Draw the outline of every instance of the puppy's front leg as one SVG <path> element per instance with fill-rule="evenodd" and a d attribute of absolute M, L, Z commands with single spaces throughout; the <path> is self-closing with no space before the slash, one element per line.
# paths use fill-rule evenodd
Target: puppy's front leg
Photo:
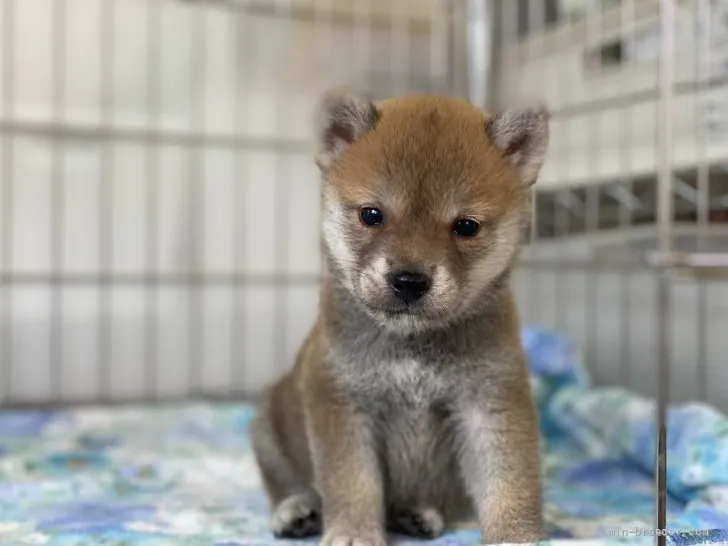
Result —
<path fill-rule="evenodd" d="M 492 392 L 467 397 L 460 402 L 457 414 L 461 446 L 461 472 L 477 512 L 482 544 L 535 542 L 543 539 L 539 432 L 537 416 L 529 395 L 527 382 L 514 389 L 503 389 L 499 399 L 492 399 Z"/>
<path fill-rule="evenodd" d="M 352 404 L 327 375 L 326 370 L 322 369 L 310 377 L 305 388 L 307 401 L 306 405 L 308 430 L 315 480 L 322 499 L 323 531 L 322 546 L 386 546 L 386 541 L 382 477 L 377 457 L 377 450 L 372 428 L 368 418 L 355 410 Z"/>

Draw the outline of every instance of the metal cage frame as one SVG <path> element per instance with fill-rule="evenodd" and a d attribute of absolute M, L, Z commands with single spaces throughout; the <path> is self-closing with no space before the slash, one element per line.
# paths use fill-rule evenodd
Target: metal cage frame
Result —
<path fill-rule="evenodd" d="M 554 19 L 556 1 L 536 0 L 433 0 L 430 20 L 408 21 L 411 3 L 403 0 L 389 16 L 373 13 L 374 0 L 346 7 L 332 1 L 260 0 L 147 0 L 146 24 L 137 38 L 145 42 L 147 59 L 141 75 L 146 89 L 141 124 L 118 124 L 114 110 L 121 93 L 114 79 L 119 49 L 114 41 L 116 0 L 99 0 L 96 27 L 99 36 L 98 115 L 88 124 L 72 120 L 66 108 L 69 83 L 68 16 L 72 0 L 53 0 L 50 15 L 51 43 L 49 116 L 27 120 L 16 114 L 18 61 L 17 0 L 2 0 L 2 83 L 0 127 L 0 175 L 1 179 L 0 266 L 0 405 L 7 407 L 64 403 L 124 403 L 134 400 L 164 401 L 160 389 L 159 294 L 169 287 L 186 290 L 188 377 L 182 396 L 226 397 L 255 396 L 245 385 L 245 374 L 236 367 L 241 349 L 239 335 L 251 322 L 236 306 L 231 313 L 230 377 L 215 389 L 203 389 L 203 289 L 223 287 L 235 298 L 250 287 L 273 287 L 273 322 L 278 330 L 270 361 L 285 362 L 287 290 L 293 287 L 315 287 L 320 277 L 315 271 L 287 273 L 289 247 L 283 237 L 276 236 L 271 254 L 279 270 L 264 272 L 234 267 L 247 259 L 246 242 L 241 239 L 246 226 L 237 207 L 246 188 L 232 183 L 232 267 L 212 272 L 200 266 L 205 249 L 199 226 L 205 222 L 203 175 L 205 153 L 219 149 L 231 155 L 233 180 L 246 179 L 246 153 L 275 154 L 275 199 L 285 199 L 290 189 L 291 157 L 308 155 L 311 143 L 299 136 L 283 136 L 292 107 L 278 101 L 274 136 L 246 133 L 240 95 L 234 93 L 231 131 L 206 131 L 204 100 L 192 104 L 187 128 L 171 128 L 161 123 L 160 73 L 165 63 L 159 46 L 165 9 L 174 2 L 193 12 L 187 34 L 191 49 L 188 87 L 204 94 L 206 48 L 210 47 L 205 15 L 212 9 L 230 19 L 237 48 L 232 86 L 243 89 L 247 80 L 239 64 L 246 48 L 246 21 L 253 17 L 309 22 L 323 47 L 333 50 L 333 24 L 345 25 L 352 33 L 352 44 L 369 64 L 357 81 L 374 94 L 406 92 L 417 77 L 407 65 L 412 59 L 412 28 L 440 25 L 437 38 L 429 41 L 430 80 L 414 86 L 466 96 L 482 107 L 497 108 L 506 98 L 498 86 L 509 73 L 502 71 L 515 57 L 503 57 L 503 51 L 531 32 L 542 35 L 562 21 Z M 694 187 L 677 179 L 674 162 L 676 93 L 707 93 L 713 81 L 700 61 L 694 81 L 676 81 L 675 61 L 677 0 L 624 0 L 620 17 L 625 29 L 642 9 L 659 12 L 659 80 L 648 90 L 558 107 L 553 114 L 556 120 L 642 101 L 655 101 L 658 139 L 652 220 L 657 243 L 655 252 L 636 256 L 622 251 L 604 258 L 538 252 L 548 241 L 541 236 L 549 230 L 554 241 L 570 232 L 570 212 L 579 208 L 586 235 L 599 229 L 601 189 L 566 187 L 534 188 L 534 223 L 519 270 L 523 306 L 538 305 L 540 291 L 534 292 L 539 272 L 615 273 L 625 278 L 637 271 L 655 278 L 657 289 L 653 312 L 656 319 L 654 380 L 658 427 L 657 528 L 665 528 L 665 410 L 671 398 L 671 324 L 674 282 L 700 281 L 697 326 L 703 336 L 708 329 L 704 283 L 724 280 L 728 275 L 728 255 L 701 247 L 711 226 L 710 160 L 699 160 Z M 49 145 L 47 246 L 49 254 L 45 270 L 16 268 L 17 235 L 15 164 L 22 139 L 38 139 Z M 68 148 L 78 143 L 92 146 L 97 157 L 96 268 L 74 270 L 65 266 L 70 241 L 68 233 Z M 20 289 L 47 288 L 48 387 L 44 396 L 29 399 L 16 391 L 14 301 Z M 115 145 L 137 145 L 143 150 L 142 173 L 145 195 L 139 216 L 145 227 L 141 269 L 117 269 L 114 260 L 114 178 L 120 162 Z M 63 395 L 66 337 L 64 307 L 69 289 L 89 288 L 97 292 L 95 321 L 81 330 L 96 340 L 96 393 L 81 400 Z M 124 287 L 140 289 L 143 301 L 143 389 L 113 397 L 112 328 L 112 291 Z M 160 263 L 160 177 L 163 145 L 176 148 L 185 159 L 187 202 L 176 225 L 185 240 L 183 267 L 163 269 Z M 695 250 L 683 251 L 674 246 L 676 194 L 692 198 L 699 245 Z M 604 189 L 616 202 L 611 223 L 616 230 L 632 227 L 630 185 Z M 394 55 L 389 67 L 373 66 L 372 30 L 376 27 L 389 34 Z M 701 336 L 698 348 L 700 395 L 706 397 L 707 342 Z M 694 0 L 700 22 L 707 22 L 716 1 Z M 629 295 L 621 291 L 622 332 L 629 332 Z M 712 45 L 704 39 L 696 47 L 697 60 L 710 59 Z M 604 9 L 587 18 L 587 37 L 595 27 Z M 553 211 L 549 226 L 539 222 L 540 210 Z M 708 137 L 702 129 L 699 145 L 705 147 Z M 282 234 L 294 226 L 283 225 Z M 584 293 L 596 292 L 595 284 Z"/>

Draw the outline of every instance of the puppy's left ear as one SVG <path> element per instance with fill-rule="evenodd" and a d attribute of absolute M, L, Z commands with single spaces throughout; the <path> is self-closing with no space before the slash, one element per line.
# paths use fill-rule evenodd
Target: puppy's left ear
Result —
<path fill-rule="evenodd" d="M 319 102 L 316 123 L 318 149 L 315 160 L 318 167 L 323 171 L 327 170 L 340 155 L 366 133 L 374 128 L 379 120 L 379 113 L 375 105 L 368 98 L 361 96 L 349 89 L 343 88 L 335 88 L 324 93 Z"/>
<path fill-rule="evenodd" d="M 542 106 L 510 109 L 486 118 L 485 124 L 486 132 L 496 148 L 506 157 L 515 168 L 522 182 L 527 186 L 534 185 L 545 159 L 549 141 L 549 112 Z"/>

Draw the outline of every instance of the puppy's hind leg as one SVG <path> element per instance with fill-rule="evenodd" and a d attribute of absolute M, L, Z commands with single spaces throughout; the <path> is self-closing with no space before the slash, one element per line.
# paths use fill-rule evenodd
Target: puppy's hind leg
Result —
<path fill-rule="evenodd" d="M 302 538 L 322 533 L 321 512 L 321 502 L 318 494 L 295 470 L 291 461 L 285 456 L 268 411 L 268 404 L 263 402 L 251 426 L 251 442 L 262 480 L 270 501 L 272 510 L 271 527 L 275 536 L 279 538 Z"/>

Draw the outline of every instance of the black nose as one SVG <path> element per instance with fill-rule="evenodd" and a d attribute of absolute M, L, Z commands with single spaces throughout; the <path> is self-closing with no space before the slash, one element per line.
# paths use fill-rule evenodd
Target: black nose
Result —
<path fill-rule="evenodd" d="M 430 278 L 426 275 L 416 271 L 408 270 L 401 270 L 392 274 L 390 282 L 395 296 L 403 302 L 407 304 L 415 302 L 424 296 L 430 288 L 431 284 Z"/>

